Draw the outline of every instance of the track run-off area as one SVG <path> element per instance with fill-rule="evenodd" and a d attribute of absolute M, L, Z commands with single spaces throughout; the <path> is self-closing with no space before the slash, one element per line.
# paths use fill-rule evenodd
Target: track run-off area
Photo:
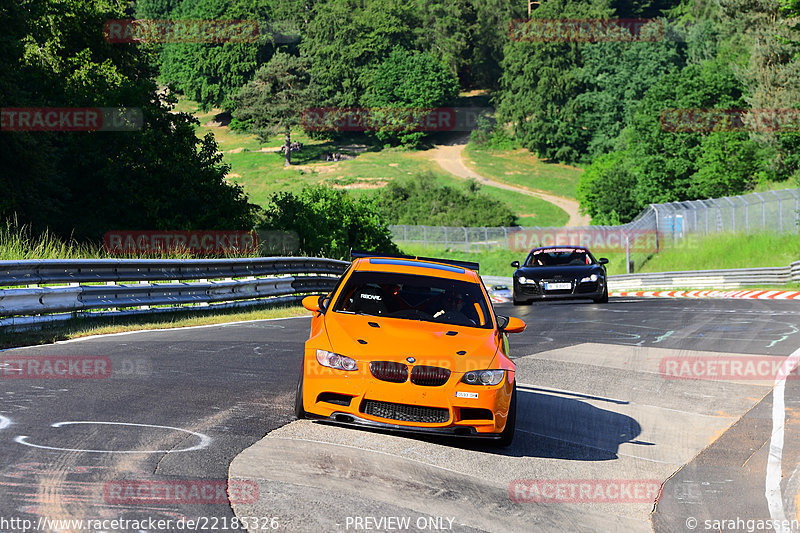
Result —
<path fill-rule="evenodd" d="M 119 531 L 584 531 L 589 532 L 794 531 L 800 518 L 800 388 L 794 368 L 800 355 L 800 305 L 790 300 L 612 297 L 608 303 L 550 302 L 517 307 L 495 303 L 496 313 L 521 317 L 528 325 L 526 332 L 510 336 L 518 386 L 517 435 L 510 448 L 497 448 L 481 442 L 391 434 L 294 419 L 292 404 L 311 318 L 303 317 L 168 330 L 134 332 L 1 352 L 0 427 L 0 531 Z M 71 367 L 57 366 L 67 358 L 76 363 Z"/>

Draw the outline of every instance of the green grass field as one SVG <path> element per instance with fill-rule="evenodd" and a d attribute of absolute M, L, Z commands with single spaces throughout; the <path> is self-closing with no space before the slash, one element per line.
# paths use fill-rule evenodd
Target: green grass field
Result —
<path fill-rule="evenodd" d="M 303 150 L 292 154 L 292 166 L 285 168 L 283 154 L 274 150 L 283 144 L 283 136 L 277 134 L 262 145 L 254 135 L 240 134 L 214 122 L 217 111 L 202 112 L 196 103 L 183 99 L 177 103 L 175 110 L 195 115 L 201 124 L 197 129 L 198 136 L 213 133 L 224 156 L 224 161 L 232 166 L 227 179 L 242 186 L 252 202 L 262 206 L 267 204 L 272 194 L 279 191 L 299 192 L 305 186 L 321 183 L 346 189 L 355 194 L 368 194 L 394 180 L 399 180 L 423 172 L 432 172 L 440 183 L 464 188 L 467 182 L 443 171 L 424 150 L 411 150 L 400 148 L 387 148 L 365 144 L 365 139 L 356 137 L 338 144 L 329 141 L 311 139 L 301 132 L 293 133 L 292 139 L 304 143 Z M 519 224 L 529 226 L 561 226 L 568 221 L 568 214 L 554 205 L 535 197 L 491 187 L 482 187 L 482 193 L 508 204 L 514 213 L 520 217 Z M 522 157 L 514 152 L 498 152 L 480 157 L 481 161 L 495 161 L 499 168 L 514 167 Z M 531 159 L 526 168 L 542 167 L 538 172 L 543 175 L 551 175 L 550 165 Z M 325 162 L 324 153 L 339 151 L 344 157 L 340 162 Z M 574 185 L 569 185 L 568 190 L 574 189 Z"/>
<path fill-rule="evenodd" d="M 579 168 L 567 165 L 546 163 L 538 159 L 525 149 L 507 150 L 484 150 L 468 144 L 464 152 L 465 164 L 477 173 L 494 180 L 531 189 L 547 192 L 557 196 L 575 199 L 577 186 L 583 171 Z"/>

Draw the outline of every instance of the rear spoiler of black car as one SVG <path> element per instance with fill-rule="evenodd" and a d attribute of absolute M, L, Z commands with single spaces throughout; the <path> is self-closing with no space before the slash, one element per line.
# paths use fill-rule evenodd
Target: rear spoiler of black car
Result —
<path fill-rule="evenodd" d="M 369 257 L 387 258 L 410 259 L 435 262 L 472 270 L 478 273 L 480 267 L 478 262 L 461 261 L 457 260 L 436 258 L 386 253 L 370 252 L 355 250 L 351 250 L 351 259 Z"/>

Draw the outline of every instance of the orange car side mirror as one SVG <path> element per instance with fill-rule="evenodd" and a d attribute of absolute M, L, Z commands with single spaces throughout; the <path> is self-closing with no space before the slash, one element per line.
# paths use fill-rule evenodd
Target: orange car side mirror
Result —
<path fill-rule="evenodd" d="M 311 296 L 307 296 L 302 299 L 302 306 L 308 310 L 314 312 L 320 312 L 319 295 Z"/>
<path fill-rule="evenodd" d="M 508 323 L 501 329 L 507 333 L 518 333 L 522 332 L 526 329 L 526 325 L 524 321 L 515 317 L 508 317 Z"/>

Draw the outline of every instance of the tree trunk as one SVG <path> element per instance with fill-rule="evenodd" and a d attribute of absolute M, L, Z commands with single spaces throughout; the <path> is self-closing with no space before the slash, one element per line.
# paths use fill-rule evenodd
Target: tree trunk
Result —
<path fill-rule="evenodd" d="M 287 126 L 285 137 L 285 143 L 284 147 L 285 151 L 285 159 L 284 166 L 291 166 L 291 133 L 289 128 Z"/>

